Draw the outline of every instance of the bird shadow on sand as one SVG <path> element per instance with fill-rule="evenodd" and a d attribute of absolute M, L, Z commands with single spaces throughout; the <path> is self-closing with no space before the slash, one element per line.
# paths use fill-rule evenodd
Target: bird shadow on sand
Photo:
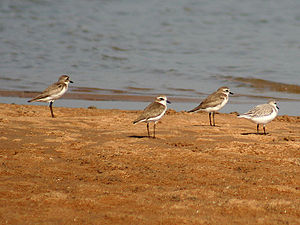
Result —
<path fill-rule="evenodd" d="M 136 135 L 131 135 L 127 137 L 140 139 L 143 138 L 156 139 L 158 138 L 148 137 L 150 136 Z"/>
<path fill-rule="evenodd" d="M 202 124 L 204 125 L 199 124 L 197 125 L 193 125 L 191 126 L 200 127 L 222 127 L 217 125 L 213 126 L 207 125 Z"/>
<path fill-rule="evenodd" d="M 263 133 L 249 132 L 248 132 L 244 133 L 241 133 L 241 135 L 265 135 L 266 136 L 270 134 L 268 133 L 265 134 Z"/>

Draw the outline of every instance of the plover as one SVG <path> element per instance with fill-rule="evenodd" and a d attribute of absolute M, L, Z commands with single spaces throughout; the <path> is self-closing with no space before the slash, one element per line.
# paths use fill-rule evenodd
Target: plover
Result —
<path fill-rule="evenodd" d="M 168 101 L 166 96 L 162 95 L 161 96 L 157 96 L 154 102 L 153 102 L 146 107 L 142 113 L 137 119 L 133 121 L 133 124 L 136 124 L 140 122 L 144 122 L 148 124 L 147 125 L 148 137 L 150 137 L 149 124 L 150 122 L 154 122 L 154 133 L 153 138 L 155 138 L 155 132 L 156 124 L 162 117 L 165 113 L 167 109 L 167 103 L 170 103 L 170 101 Z"/>
<path fill-rule="evenodd" d="M 255 106 L 254 108 L 243 114 L 238 116 L 238 118 L 244 118 L 248 119 L 257 124 L 257 134 L 259 134 L 259 125 L 262 124 L 263 124 L 263 128 L 265 136 L 266 134 L 265 125 L 270 122 L 277 116 L 279 108 L 277 105 L 275 100 L 270 100 L 267 104 L 263 104 Z"/>
<path fill-rule="evenodd" d="M 50 102 L 49 107 L 50 107 L 51 115 L 54 119 L 54 116 L 52 106 L 53 102 L 62 96 L 68 89 L 68 87 L 69 83 L 73 83 L 74 82 L 69 79 L 69 76 L 65 75 L 61 75 L 58 80 L 58 82 L 54 83 L 51 85 L 40 94 L 34 98 L 30 100 L 27 101 L 30 102 L 37 102 L 35 101 L 44 102 Z"/>
<path fill-rule="evenodd" d="M 210 95 L 204 100 L 200 103 L 200 105 L 193 109 L 187 112 L 196 112 L 201 110 L 209 113 L 209 118 L 210 126 L 215 126 L 215 121 L 214 116 L 216 111 L 220 110 L 228 102 L 229 94 L 233 94 L 228 87 L 220 87 L 218 90 Z M 213 118 L 213 122 L 212 124 L 211 117 L 211 113 Z"/>

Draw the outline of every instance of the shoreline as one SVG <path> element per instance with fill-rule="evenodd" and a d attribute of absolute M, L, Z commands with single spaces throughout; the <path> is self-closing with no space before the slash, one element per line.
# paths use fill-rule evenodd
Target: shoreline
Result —
<path fill-rule="evenodd" d="M 120 109 L 112 108 L 114 109 L 106 108 L 98 108 L 94 106 L 80 107 L 55 106 L 53 106 L 53 110 L 58 109 L 58 111 L 63 111 L 65 108 L 66 112 L 70 112 L 70 110 L 74 110 L 93 111 L 93 110 L 100 111 L 116 111 L 129 112 L 129 113 L 133 112 L 137 112 L 141 113 L 144 109 Z M 31 107 L 34 112 L 40 112 L 44 111 L 43 114 L 46 117 L 47 112 L 49 111 L 49 116 L 50 114 L 49 107 L 47 103 L 41 103 L 42 105 L 23 104 L 9 103 L 1 103 L 0 101 L 0 109 L 2 105 L 8 107 L 13 106 L 18 108 L 22 108 L 29 112 L 31 109 Z M 169 107 L 168 108 L 166 112 L 166 115 L 186 114 L 190 115 L 194 114 L 195 115 L 207 115 L 208 118 L 208 113 L 204 111 L 200 111 L 193 113 L 189 113 L 186 111 L 177 111 Z M 277 115 L 277 117 L 272 121 L 279 121 L 296 122 L 300 122 L 300 116 L 288 115 Z M 239 114 L 236 112 L 231 112 L 227 113 L 219 112 L 215 112 L 216 115 L 232 115 L 236 116 Z M 237 121 L 242 119 L 236 117 Z M 251 121 L 246 119 L 245 119 L 247 121 Z M 250 122 L 253 124 L 255 123 Z"/>
<path fill-rule="evenodd" d="M 154 96 L 159 95 L 158 93 L 154 94 L 147 94 L 143 95 L 135 93 L 129 93 L 131 92 L 120 94 L 115 93 L 113 94 L 101 94 L 89 92 L 90 93 L 72 92 L 68 91 L 62 98 L 68 99 L 79 100 L 102 101 L 132 101 L 147 102 L 152 101 Z M 41 93 L 40 92 L 32 91 L 5 90 L 0 90 L 0 97 L 8 97 L 31 98 Z M 173 101 L 178 102 L 199 102 L 202 97 L 191 97 L 193 96 L 184 97 L 172 96 Z M 251 95 L 236 94 L 230 98 L 241 97 L 251 98 L 258 99 L 269 99 L 274 98 L 269 96 Z M 282 98 L 276 98 L 277 100 L 288 101 L 300 101 L 300 99 L 296 99 L 288 98 L 280 97 Z M 208 94 L 202 94 L 205 98 Z"/>
<path fill-rule="evenodd" d="M 79 93 L 69 92 L 65 94 L 62 98 L 68 99 L 79 100 L 101 101 L 134 101 L 145 102 L 152 101 L 155 94 L 153 95 L 128 94 L 107 94 L 85 93 Z M 41 92 L 23 91 L 1 90 L 0 91 L 0 97 L 11 97 L 28 98 L 28 99 L 33 97 L 40 93 Z M 174 101 L 179 102 L 196 102 L 200 100 L 195 98 L 173 97 Z"/>
<path fill-rule="evenodd" d="M 54 103 L 54 107 L 70 107 L 74 108 L 81 107 L 86 108 L 90 106 L 93 106 L 97 108 L 111 109 L 140 110 L 144 108 L 148 102 L 152 102 L 156 94 L 147 95 L 122 93 L 123 94 L 102 94 L 90 92 L 88 93 L 78 93 L 69 91 L 61 98 Z M 236 94 L 231 96 L 229 102 L 220 112 L 223 113 L 228 113 L 235 112 L 242 113 L 247 111 L 253 106 L 267 102 L 272 97 L 260 96 L 251 96 Z M 33 104 L 27 103 L 27 100 L 39 94 L 39 92 L 4 90 L 0 90 L 0 102 L 8 104 L 12 103 L 16 104 L 47 105 L 47 103 L 42 103 L 38 102 Z M 169 100 L 173 103 L 169 107 L 179 112 L 182 111 L 186 111 L 194 107 L 207 96 L 203 94 L 198 97 L 184 96 L 172 96 L 167 95 Z M 285 115 L 298 116 L 297 114 L 300 99 L 276 98 L 279 104 L 279 115 Z"/>

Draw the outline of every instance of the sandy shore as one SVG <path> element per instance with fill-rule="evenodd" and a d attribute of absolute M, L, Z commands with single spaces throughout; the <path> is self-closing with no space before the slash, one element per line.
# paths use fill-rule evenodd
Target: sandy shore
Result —
<path fill-rule="evenodd" d="M 256 128 L 255 124 L 231 114 L 216 114 L 216 127 L 209 127 L 207 113 L 190 114 L 170 110 L 157 126 L 157 139 L 150 139 L 144 136 L 148 133 L 145 124 L 131 125 L 140 111 L 111 110 L 53 107 L 57 118 L 51 119 L 48 106 L 17 105 L 0 104 L 0 224 L 265 224 L 300 224 L 300 117 L 281 116 L 267 126 L 268 135 L 255 135 Z"/>

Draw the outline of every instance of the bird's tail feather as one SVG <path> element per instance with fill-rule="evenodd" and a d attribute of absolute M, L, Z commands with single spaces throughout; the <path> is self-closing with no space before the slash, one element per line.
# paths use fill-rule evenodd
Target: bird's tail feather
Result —
<path fill-rule="evenodd" d="M 193 109 L 186 112 L 191 113 L 199 111 L 201 109 L 194 108 L 196 109 Z"/>
<path fill-rule="evenodd" d="M 142 118 L 142 119 L 139 118 L 135 120 L 134 119 L 133 124 L 135 124 L 146 121 L 147 119 Z"/>
<path fill-rule="evenodd" d="M 28 102 L 35 102 L 39 100 L 39 98 L 37 97 L 34 98 L 27 101 Z"/>
<path fill-rule="evenodd" d="M 142 121 L 139 120 L 136 120 L 132 122 L 134 123 L 132 124 L 136 124 Z"/>

